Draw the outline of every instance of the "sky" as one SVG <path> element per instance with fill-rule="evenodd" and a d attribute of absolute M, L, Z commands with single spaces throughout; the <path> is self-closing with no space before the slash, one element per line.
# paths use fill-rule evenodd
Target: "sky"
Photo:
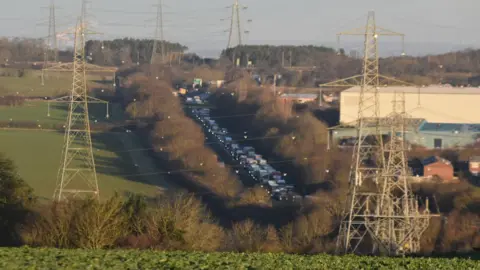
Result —
<path fill-rule="evenodd" d="M 337 46 L 336 33 L 365 26 L 368 11 L 375 10 L 377 26 L 405 34 L 406 52 L 413 55 L 444 52 L 468 47 L 480 48 L 480 25 L 477 18 L 480 7 L 480 0 L 405 0 L 401 1 L 381 0 L 337 0 L 333 1 L 317 0 L 239 0 L 241 5 L 246 6 L 240 13 L 242 31 L 250 31 L 242 35 L 243 43 L 252 44 L 289 44 L 293 45 L 306 44 Z M 230 21 L 232 0 L 163 0 L 164 39 L 187 45 L 192 51 L 209 56 L 227 46 Z M 127 36 L 143 38 L 153 38 L 155 29 L 156 0 L 91 0 L 87 5 L 88 18 L 92 28 L 103 35 L 93 36 L 99 39 L 108 39 Z M 48 35 L 48 6 L 51 0 L 2 0 L 0 12 L 0 36 L 16 36 L 43 37 Z M 56 0 L 56 17 L 57 31 L 62 32 L 75 25 L 76 19 L 81 13 L 81 0 Z M 381 37 L 379 47 L 384 54 L 400 54 L 402 49 L 400 37 Z M 362 37 L 341 37 L 341 46 L 347 50 L 362 50 Z"/>

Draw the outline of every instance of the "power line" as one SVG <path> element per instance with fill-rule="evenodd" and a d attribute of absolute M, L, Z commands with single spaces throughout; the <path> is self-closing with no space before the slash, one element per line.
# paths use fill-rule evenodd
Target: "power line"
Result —
<path fill-rule="evenodd" d="M 99 12 L 111 13 L 132 14 L 144 15 L 147 14 L 156 14 L 156 12 L 148 11 L 131 11 L 129 10 L 111 9 L 95 8 L 94 11 Z M 177 11 L 164 11 L 163 15 L 164 14 L 179 15 L 183 15 L 188 12 L 197 13 L 200 11 L 203 12 L 210 12 L 215 11 L 222 12 L 226 9 L 222 8 L 203 8 L 199 10 L 194 10 L 184 9 L 182 8 L 181 10 Z M 168 7 L 167 5 L 163 4 L 163 8 Z"/>

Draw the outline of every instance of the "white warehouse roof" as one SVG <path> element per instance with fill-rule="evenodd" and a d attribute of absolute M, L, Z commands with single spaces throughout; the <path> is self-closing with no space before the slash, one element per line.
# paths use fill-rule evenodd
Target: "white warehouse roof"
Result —
<path fill-rule="evenodd" d="M 378 92 L 387 93 L 401 92 L 408 93 L 417 93 L 420 91 L 421 94 L 480 94 L 480 88 L 472 87 L 455 87 L 440 85 L 431 85 L 425 87 L 403 86 L 381 86 Z M 345 90 L 342 92 L 360 92 L 361 86 L 356 86 Z"/>
<path fill-rule="evenodd" d="M 380 112 L 379 117 L 384 117 L 391 113 L 393 109 L 392 103 L 396 93 L 405 93 L 405 105 L 407 114 L 414 118 L 424 119 L 428 122 L 433 123 L 451 123 L 480 124 L 480 88 L 468 87 L 453 87 L 437 85 L 427 87 L 395 86 L 380 87 L 378 99 Z M 340 122 L 346 124 L 357 121 L 360 87 L 356 86 L 341 92 L 340 99 Z M 365 93 L 367 100 L 367 108 L 364 113 L 364 117 L 373 117 L 373 92 Z"/>

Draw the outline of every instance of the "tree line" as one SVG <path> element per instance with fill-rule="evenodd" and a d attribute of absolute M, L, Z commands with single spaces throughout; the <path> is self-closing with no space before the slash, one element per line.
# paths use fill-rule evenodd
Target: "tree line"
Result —
<path fill-rule="evenodd" d="M 185 53 L 180 59 L 182 63 L 187 63 L 194 66 L 217 64 L 223 66 L 227 63 L 232 64 L 239 59 L 240 66 L 245 67 L 249 61 L 257 68 L 257 73 L 264 76 L 270 75 L 274 72 L 281 72 L 284 76 L 286 85 L 311 87 L 326 82 L 351 76 L 361 72 L 362 64 L 361 59 L 353 58 L 344 54 L 342 50 L 338 52 L 332 48 L 308 45 L 296 46 L 244 45 L 222 50 L 220 62 L 210 59 L 203 59 L 193 53 L 186 53 L 187 47 L 179 43 L 164 41 L 166 61 L 171 62 L 171 53 Z M 457 86 L 470 84 L 476 86 L 480 85 L 480 50 L 468 49 L 463 51 L 417 57 L 405 56 L 380 58 L 380 69 L 383 74 L 419 84 L 447 83 Z M 94 64 L 100 65 L 117 66 L 149 63 L 152 54 L 153 40 L 149 39 L 124 38 L 111 40 L 89 40 L 86 44 L 87 60 Z M 0 38 L 0 65 L 19 65 L 15 62 L 28 62 L 30 68 L 32 62 L 42 62 L 44 58 L 45 47 L 44 40 L 33 38 Z M 73 48 L 64 48 L 59 51 L 58 61 L 65 62 L 71 62 L 73 55 Z M 296 67 L 316 67 L 312 70 L 307 70 L 301 73 L 285 69 L 291 66 Z M 49 61 L 53 61 L 53 51 L 49 50 Z M 162 50 L 159 42 L 158 53 Z M 36 65 L 38 69 L 42 65 Z"/>
<path fill-rule="evenodd" d="M 118 66 L 136 63 L 142 64 L 149 63 L 152 55 L 154 40 L 152 39 L 144 39 L 122 38 L 124 39 L 104 40 L 103 41 L 97 40 L 90 40 L 86 42 L 86 54 L 91 57 L 90 61 L 95 64 L 100 65 L 113 65 Z M 181 44 L 165 41 L 159 41 L 157 47 L 157 53 L 161 53 L 161 47 L 164 46 L 164 51 L 165 55 L 173 53 L 183 53 L 189 48 Z"/>

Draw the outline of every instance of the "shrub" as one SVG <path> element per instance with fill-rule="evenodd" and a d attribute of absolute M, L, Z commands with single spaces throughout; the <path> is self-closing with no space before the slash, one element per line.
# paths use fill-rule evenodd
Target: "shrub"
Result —
<path fill-rule="evenodd" d="M 21 238 L 18 230 L 20 226 L 25 223 L 30 208 L 35 201 L 32 190 L 20 177 L 13 162 L 0 153 L 0 245 L 5 246 L 21 244 Z"/>

